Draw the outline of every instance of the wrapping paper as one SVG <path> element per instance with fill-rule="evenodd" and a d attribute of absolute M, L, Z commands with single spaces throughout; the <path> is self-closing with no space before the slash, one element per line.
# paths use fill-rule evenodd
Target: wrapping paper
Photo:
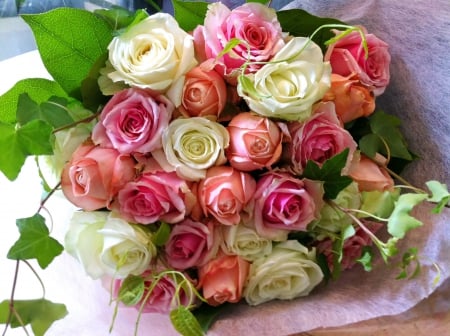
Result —
<path fill-rule="evenodd" d="M 447 0 L 405 0 L 393 2 L 389 0 L 353 1 L 302 0 L 289 3 L 286 8 L 302 8 L 316 15 L 334 17 L 353 24 L 364 24 L 368 30 L 389 43 L 392 57 L 391 83 L 385 93 L 377 101 L 378 107 L 401 118 L 403 122 L 403 130 L 412 150 L 422 158 L 410 165 L 403 175 L 415 185 L 422 186 L 426 180 L 435 179 L 450 184 L 450 138 L 448 134 L 450 127 L 449 100 L 450 84 L 450 61 L 447 55 L 450 42 L 450 6 Z M 399 271 L 392 266 L 387 266 L 377 257 L 372 273 L 366 273 L 360 267 L 344 273 L 339 280 L 317 288 L 309 296 L 291 301 L 274 301 L 255 307 L 250 307 L 244 304 L 234 305 L 222 314 L 207 335 L 259 335 L 288 335 L 323 327 L 334 327 L 389 315 L 397 315 L 410 309 L 429 296 L 441 286 L 440 293 L 446 293 L 444 288 L 449 288 L 450 260 L 450 209 L 445 209 L 443 215 L 431 217 L 429 205 L 421 205 L 414 213 L 425 223 L 422 227 L 409 233 L 400 247 L 413 246 L 419 249 L 422 261 L 422 273 L 418 278 L 411 280 L 394 280 Z M 65 253 L 56 260 L 43 275 L 47 288 L 47 299 L 66 303 L 70 313 L 64 320 L 56 322 L 47 335 L 107 335 L 113 307 L 108 306 L 109 295 L 99 282 L 91 280 L 84 275 L 80 265 Z M 177 335 L 166 316 L 146 314 L 141 320 L 140 335 Z M 49 206 L 57 220 L 53 233 L 61 239 L 64 234 L 64 223 L 68 222 L 72 209 L 61 197 L 56 197 Z M 137 314 L 133 309 L 120 309 L 112 335 L 131 335 Z M 416 317 L 429 311 L 448 311 L 449 307 L 434 299 L 425 309 L 411 309 L 409 317 Z M 438 284 L 432 285 L 436 274 L 433 262 L 439 266 L 441 273 Z M 4 211 L 1 218 L 7 221 L 8 228 L 14 226 L 12 213 L 6 220 Z M 36 53 L 33 57 L 34 64 L 40 64 Z M 29 176 L 33 172 L 24 172 L 21 176 Z M 7 252 L 1 247 L 2 257 Z M 15 238 L 11 232 L 13 243 Z"/>

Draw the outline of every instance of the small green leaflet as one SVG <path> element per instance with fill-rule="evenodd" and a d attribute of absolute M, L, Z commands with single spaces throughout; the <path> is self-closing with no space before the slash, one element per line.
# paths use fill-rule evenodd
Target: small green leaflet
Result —
<path fill-rule="evenodd" d="M 68 94 L 77 99 L 81 99 L 80 87 L 82 82 L 89 73 L 95 62 L 102 56 L 113 37 L 113 31 L 108 22 L 91 12 L 75 8 L 61 7 L 45 13 L 21 15 L 32 30 L 43 62 L 49 73 L 61 86 Z"/>
<path fill-rule="evenodd" d="M 15 221 L 20 233 L 20 237 L 10 249 L 7 255 L 9 259 L 17 260 L 24 259 L 37 259 L 38 262 L 41 268 L 46 268 L 52 261 L 55 257 L 62 253 L 64 247 L 56 240 L 49 236 L 49 231 L 45 223 L 45 219 L 40 214 L 36 214 L 32 217 L 19 219 Z"/>
<path fill-rule="evenodd" d="M 53 323 L 54 322 L 65 317 L 68 313 L 68 312 L 64 304 L 54 303 L 45 299 L 37 299 L 33 300 L 14 300 L 14 307 L 25 326 L 26 325 L 30 324 L 33 332 L 35 336 L 43 336 Z M 10 301 L 6 300 L 0 303 L 0 324 L 6 324 L 9 314 L 9 307 Z M 21 327 L 21 324 L 17 318 L 13 314 L 9 325 L 13 328 Z"/>
<path fill-rule="evenodd" d="M 365 271 L 370 272 L 372 269 L 373 252 L 371 247 L 369 246 L 364 246 L 361 253 L 361 257 L 358 259 L 356 261 L 361 264 L 364 268 Z"/>
<path fill-rule="evenodd" d="M 436 214 L 437 214 L 441 213 L 443 208 L 449 204 L 450 204 L 450 194 L 446 185 L 441 183 L 438 181 L 431 180 L 433 181 L 430 181 L 426 182 L 426 185 L 430 191 L 431 191 L 432 195 L 427 201 L 437 203 L 436 207 L 434 208 L 432 212 Z"/>
<path fill-rule="evenodd" d="M 410 248 L 402 255 L 402 261 L 400 267 L 402 271 L 400 273 L 395 279 L 406 279 L 404 278 L 412 279 L 420 274 L 421 266 L 418 256 L 418 250 L 415 248 Z"/>
<path fill-rule="evenodd" d="M 232 38 L 232 39 L 228 41 L 228 42 L 223 49 L 217 56 L 219 58 L 228 53 L 235 47 L 242 43 L 245 43 L 245 41 L 243 41 L 237 38 Z"/>
<path fill-rule="evenodd" d="M 16 114 L 19 97 L 22 93 L 27 93 L 32 100 L 39 104 L 46 101 L 52 96 L 67 97 L 67 95 L 57 82 L 40 78 L 28 78 L 17 82 L 14 86 L 0 97 L 0 122 L 9 123 L 16 123 Z"/>
<path fill-rule="evenodd" d="M 118 299 L 126 305 L 131 306 L 136 305 L 142 298 L 144 294 L 145 286 L 144 279 L 140 276 L 129 275 L 122 283 L 118 295 Z"/>
<path fill-rule="evenodd" d="M 174 327 L 181 335 L 186 336 L 203 336 L 204 334 L 202 329 L 199 323 L 193 314 L 187 307 L 183 306 L 179 306 L 170 312 L 170 319 Z"/>
<path fill-rule="evenodd" d="M 399 128 L 401 122 L 399 118 L 379 110 L 372 114 L 369 118 L 370 126 L 372 133 L 364 136 L 360 139 L 359 144 L 361 151 L 370 157 L 372 157 L 378 152 L 387 155 L 386 145 L 389 149 L 390 156 L 410 161 L 414 158 L 409 151 L 405 140 Z"/>
<path fill-rule="evenodd" d="M 402 239 L 408 231 L 422 225 L 422 222 L 410 215 L 410 211 L 417 205 L 421 202 L 428 198 L 426 194 L 416 194 L 408 193 L 401 195 L 396 203 L 393 211 L 388 220 L 388 232 L 394 237 Z"/>
<path fill-rule="evenodd" d="M 183 30 L 187 31 L 191 31 L 199 25 L 203 25 L 207 10 L 208 4 L 207 2 L 197 2 L 193 1 L 191 2 L 179 0 L 173 0 L 172 2 L 174 10 L 174 16 L 179 25 Z"/>
<path fill-rule="evenodd" d="M 17 120 L 19 124 L 24 125 L 33 120 L 41 120 L 45 121 L 50 125 L 56 128 L 68 125 L 74 122 L 74 121 L 65 108 L 67 101 L 65 98 L 52 97 L 47 101 L 40 104 L 40 105 L 33 101 L 27 93 L 22 93 L 19 97 L 17 112 Z"/>
<path fill-rule="evenodd" d="M 352 183 L 352 179 L 347 176 L 342 176 L 341 172 L 346 163 L 349 150 L 348 148 L 340 153 L 325 161 L 321 168 L 314 162 L 310 160 L 308 161 L 302 176 L 312 180 L 324 181 L 325 197 L 328 199 L 335 199 L 339 193 L 339 192 Z"/>
<path fill-rule="evenodd" d="M 53 153 L 51 143 L 52 127 L 42 120 L 34 120 L 23 126 L 1 123 L 0 121 L 0 150 L 0 169 L 10 181 L 16 179 L 28 155 L 49 155 Z"/>
<path fill-rule="evenodd" d="M 168 240 L 170 235 L 171 229 L 170 225 L 165 222 L 161 222 L 161 224 L 157 230 L 154 234 L 152 238 L 153 243 L 157 246 L 160 247 L 164 246 L 167 241 Z"/>

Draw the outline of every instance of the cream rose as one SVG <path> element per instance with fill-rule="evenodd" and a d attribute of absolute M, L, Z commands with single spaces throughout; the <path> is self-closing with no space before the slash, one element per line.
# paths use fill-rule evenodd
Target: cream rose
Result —
<path fill-rule="evenodd" d="M 108 48 L 109 52 L 109 61 L 115 70 L 107 75 L 115 82 L 122 81 L 132 86 L 150 89 L 162 92 L 168 89 L 172 82 L 193 68 L 197 63 L 194 56 L 193 38 L 179 27 L 178 23 L 171 15 L 164 13 L 157 13 L 145 19 L 132 27 L 124 33 L 113 39 Z"/>
<path fill-rule="evenodd" d="M 163 168 L 175 169 L 178 175 L 186 180 L 195 181 L 205 178 L 207 168 L 217 165 L 222 165 L 227 161 L 223 150 L 229 146 L 229 136 L 225 127 L 218 123 L 214 122 L 202 117 L 195 117 L 186 119 L 177 119 L 171 122 L 166 130 L 163 134 L 163 148 L 166 161 L 156 152 L 155 157 Z"/>
<path fill-rule="evenodd" d="M 250 267 L 248 282 L 244 291 L 244 297 L 249 305 L 257 305 L 275 299 L 280 299 L 287 300 L 308 295 L 313 288 L 321 282 L 323 278 L 323 274 L 320 268 L 315 261 L 315 250 L 308 251 L 308 249 L 297 241 L 289 240 L 282 243 L 275 245 L 270 255 L 255 260 Z"/>
<path fill-rule="evenodd" d="M 117 278 L 124 278 L 130 274 L 138 275 L 144 272 L 157 252 L 155 247 L 152 242 L 150 233 L 136 225 L 132 225 L 125 221 L 115 217 L 109 212 L 91 211 L 93 212 L 75 212 L 71 220 L 70 226 L 65 238 L 65 247 L 69 254 L 70 254 L 80 261 L 87 274 L 93 278 L 96 279 L 105 275 L 113 276 Z"/>
<path fill-rule="evenodd" d="M 222 250 L 226 253 L 232 255 L 240 255 L 243 259 L 251 261 L 264 256 L 269 255 L 272 251 L 272 241 L 261 236 L 252 228 L 239 224 L 238 225 L 228 226 L 221 226 L 223 239 L 222 246 Z"/>
<path fill-rule="evenodd" d="M 322 51 L 318 45 L 303 37 L 294 37 L 275 55 L 271 62 L 265 65 L 253 75 L 248 75 L 246 78 L 250 79 L 252 88 L 248 88 L 241 80 L 237 87 L 238 94 L 245 99 L 251 110 L 263 116 L 291 121 L 296 120 L 303 121 L 311 115 L 313 104 L 321 99 L 331 86 L 331 68 L 329 62 L 324 62 Z"/>

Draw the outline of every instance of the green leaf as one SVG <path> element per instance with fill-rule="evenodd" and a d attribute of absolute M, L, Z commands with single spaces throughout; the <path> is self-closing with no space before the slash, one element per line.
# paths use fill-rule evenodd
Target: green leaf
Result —
<path fill-rule="evenodd" d="M 385 147 L 381 139 L 378 135 L 371 133 L 364 136 L 359 140 L 358 144 L 361 151 L 363 153 L 369 157 L 371 158 L 375 157 L 376 153 L 380 151 L 380 152 L 384 150 L 385 152 Z"/>
<path fill-rule="evenodd" d="M 19 229 L 20 237 L 10 249 L 7 256 L 10 259 L 16 260 L 25 259 L 37 259 L 38 262 L 41 268 L 46 268 L 56 256 L 58 256 L 63 250 L 63 246 L 55 239 L 49 236 L 49 231 L 45 223 L 45 219 L 40 214 L 36 214 L 32 217 L 19 219 L 15 221 Z"/>
<path fill-rule="evenodd" d="M 80 86 L 99 57 L 103 55 L 112 38 L 112 30 L 109 24 L 98 16 L 88 11 L 75 8 L 68 8 L 64 7 L 40 14 L 33 14 L 21 15 L 31 28 L 34 34 L 42 60 L 49 73 L 61 86 L 68 94 L 78 99 L 81 98 Z"/>
<path fill-rule="evenodd" d="M 21 127 L 17 127 L 10 124 L 0 123 L 0 150 L 0 169 L 9 180 L 14 180 L 18 175 L 25 161 L 26 156 L 31 155 L 45 155 L 52 154 L 53 150 L 51 144 L 51 136 L 52 128 L 46 122 L 39 120 L 34 120 Z"/>
<path fill-rule="evenodd" d="M 342 170 L 346 164 L 349 149 L 345 149 L 345 150 L 329 159 L 325 161 L 321 168 L 314 162 L 310 160 L 308 161 L 302 176 L 314 180 L 324 181 L 325 197 L 329 199 L 335 199 L 339 193 L 339 192 L 352 183 L 352 179 L 350 177 L 341 175 Z"/>
<path fill-rule="evenodd" d="M 118 299 L 126 305 L 131 306 L 135 305 L 143 298 L 145 288 L 145 284 L 144 280 L 141 276 L 129 275 L 122 283 L 118 295 Z"/>
<path fill-rule="evenodd" d="M 316 261 L 320 268 L 321 268 L 324 278 L 325 283 L 326 285 L 331 278 L 332 280 L 332 274 L 328 264 L 328 260 L 326 256 L 322 253 L 321 253 L 316 256 Z"/>
<path fill-rule="evenodd" d="M 104 96 L 99 86 L 98 79 L 100 75 L 100 71 L 105 65 L 105 63 L 108 58 L 108 55 L 105 51 L 94 64 L 86 77 L 81 84 L 81 93 L 83 105 L 87 108 L 93 111 L 97 111 L 100 105 L 105 105 L 109 98 Z"/>
<path fill-rule="evenodd" d="M 17 312 L 25 326 L 26 325 L 30 324 L 33 332 L 35 336 L 43 336 L 53 323 L 54 322 L 65 317 L 68 313 L 65 305 L 51 302 L 51 301 L 44 299 L 36 299 L 34 300 L 14 300 L 14 308 Z M 8 319 L 10 300 L 6 300 L 0 303 L 0 324 L 6 324 Z M 21 327 L 21 324 L 14 314 L 9 324 L 13 328 Z"/>
<path fill-rule="evenodd" d="M 292 35 L 297 36 L 303 36 L 308 37 L 313 34 L 314 31 L 321 26 L 327 24 L 345 24 L 345 23 L 336 19 L 319 17 L 313 15 L 301 9 L 292 9 L 288 10 L 277 11 L 277 15 L 278 19 L 284 32 L 288 32 Z M 320 46 L 324 50 L 326 49 L 325 44 L 326 41 L 335 36 L 335 34 L 331 32 L 331 29 L 323 29 L 311 39 Z"/>
<path fill-rule="evenodd" d="M 9 123 L 16 123 L 16 113 L 18 104 L 19 96 L 24 93 L 27 93 L 32 100 L 39 104 L 48 100 L 51 96 L 67 97 L 67 95 L 58 83 L 50 80 L 39 78 L 29 78 L 17 82 L 14 86 L 0 97 L 0 122 Z"/>
<path fill-rule="evenodd" d="M 167 241 L 169 238 L 171 230 L 171 226 L 165 222 L 161 222 L 161 224 L 155 233 L 152 238 L 153 243 L 157 246 L 159 247 L 164 246 Z"/>
<path fill-rule="evenodd" d="M 170 319 L 174 327 L 178 332 L 184 336 L 203 336 L 204 334 L 200 325 L 193 314 L 189 309 L 184 306 L 180 306 L 170 311 Z"/>
<path fill-rule="evenodd" d="M 201 327 L 204 333 L 208 333 L 207 332 L 212 324 L 220 314 L 230 306 L 230 304 L 222 304 L 218 306 L 214 307 L 207 304 L 203 304 L 198 308 L 196 308 L 193 312 L 194 315 Z"/>
<path fill-rule="evenodd" d="M 396 203 L 393 211 L 388 220 L 388 232 L 394 237 L 402 239 L 408 231 L 422 225 L 422 222 L 411 216 L 410 213 L 413 208 L 421 202 L 428 198 L 426 194 L 416 194 L 408 193 L 401 195 Z"/>
<path fill-rule="evenodd" d="M 356 261 L 361 264 L 364 268 L 365 271 L 370 272 L 372 269 L 372 263 L 373 257 L 374 255 L 371 247 L 369 246 L 364 246 L 361 253 L 361 257 L 358 259 Z"/>
<path fill-rule="evenodd" d="M 391 214 L 395 206 L 395 202 L 397 201 L 400 194 L 400 190 L 401 189 L 397 188 L 392 191 L 387 191 L 381 192 L 376 190 L 368 192 L 361 192 L 362 200 L 362 204 L 360 210 L 364 211 L 373 215 L 383 218 L 388 218 Z"/>
<path fill-rule="evenodd" d="M 264 4 L 264 5 L 269 3 L 271 1 L 269 0 L 270 1 L 266 0 L 246 0 L 247 3 L 255 2 L 256 3 Z"/>
<path fill-rule="evenodd" d="M 228 41 L 228 42 L 223 49 L 217 56 L 219 58 L 228 53 L 235 47 L 242 43 L 246 44 L 245 43 L 245 41 L 243 41 L 237 38 L 232 38 L 232 39 Z"/>
<path fill-rule="evenodd" d="M 191 31 L 197 27 L 198 25 L 202 25 L 207 12 L 208 4 L 207 2 L 193 1 L 191 2 L 179 0 L 172 0 L 174 11 L 174 16 L 179 25 L 183 30 L 187 31 Z"/>
<path fill-rule="evenodd" d="M 356 231 L 352 225 L 346 225 L 340 233 L 340 237 L 334 240 L 332 247 L 333 249 L 333 268 L 332 275 L 333 279 L 337 279 L 341 272 L 341 264 L 343 256 L 343 248 L 346 240 L 351 237 L 355 235 Z"/>
<path fill-rule="evenodd" d="M 117 31 L 124 28 L 128 26 L 133 22 L 135 14 L 132 12 L 122 7 L 118 6 L 110 9 L 98 9 L 94 10 L 94 14 L 98 15 L 101 18 L 109 24 L 112 30 Z"/>
<path fill-rule="evenodd" d="M 421 266 L 420 261 L 418 257 L 418 250 L 415 248 L 410 248 L 402 255 L 402 260 L 400 266 L 402 271 L 400 273 L 395 279 L 404 279 L 406 278 L 411 279 L 419 275 L 421 270 Z"/>
<path fill-rule="evenodd" d="M 431 211 L 436 214 L 437 214 L 441 213 L 443 208 L 448 204 L 450 204 L 450 194 L 446 185 L 441 183 L 437 181 L 432 180 L 432 181 L 425 182 L 432 195 L 429 197 L 428 201 L 431 202 L 437 203 L 436 207 Z"/>
<path fill-rule="evenodd" d="M 31 99 L 27 93 L 22 93 L 19 97 L 17 112 L 17 120 L 19 124 L 24 125 L 33 120 L 41 120 L 45 121 L 50 125 L 57 128 L 73 123 L 74 121 L 70 116 L 65 108 L 67 101 L 65 98 L 51 97 L 48 101 L 38 104 Z"/>

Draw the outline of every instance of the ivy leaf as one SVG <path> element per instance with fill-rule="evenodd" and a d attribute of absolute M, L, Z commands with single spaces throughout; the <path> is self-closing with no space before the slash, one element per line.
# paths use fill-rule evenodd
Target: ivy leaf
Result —
<path fill-rule="evenodd" d="M 24 125 L 33 120 L 41 120 L 45 121 L 50 125 L 57 128 L 73 123 L 73 120 L 64 107 L 67 105 L 67 99 L 56 97 L 52 97 L 47 101 L 40 104 L 40 105 L 33 101 L 27 93 L 22 93 L 19 97 L 17 112 L 17 120 L 19 124 Z"/>
<path fill-rule="evenodd" d="M 65 305 L 51 302 L 51 301 L 44 299 L 36 299 L 34 300 L 14 300 L 14 308 L 17 312 L 24 325 L 30 324 L 33 332 L 35 336 L 43 336 L 53 323 L 54 322 L 65 317 L 68 313 Z M 0 303 L 0 324 L 6 324 L 8 319 L 10 302 L 8 299 Z M 13 328 L 21 327 L 22 323 L 13 314 L 9 325 Z"/>
<path fill-rule="evenodd" d="M 23 93 L 27 93 L 32 100 L 39 104 L 48 100 L 51 96 L 67 97 L 67 95 L 58 83 L 50 80 L 39 78 L 28 78 L 17 82 L 14 86 L 0 97 L 0 122 L 9 123 L 16 123 L 16 115 L 19 97 Z"/>
<path fill-rule="evenodd" d="M 230 306 L 229 304 L 222 304 L 218 306 L 214 307 L 207 304 L 203 304 L 198 308 L 196 308 L 193 312 L 194 315 L 201 327 L 205 334 L 209 329 L 212 324 L 220 314 Z"/>
<path fill-rule="evenodd" d="M 179 306 L 170 312 L 170 319 L 174 327 L 178 332 L 184 336 L 203 336 L 204 334 L 200 325 L 191 311 L 187 307 L 183 306 Z"/>
<path fill-rule="evenodd" d="M 155 245 L 159 247 L 164 246 L 167 241 L 168 241 L 170 234 L 171 230 L 171 226 L 165 222 L 161 222 L 161 224 L 153 236 L 152 240 Z"/>
<path fill-rule="evenodd" d="M 416 194 L 409 193 L 401 195 L 396 203 L 393 211 L 388 220 L 388 232 L 394 237 L 402 239 L 408 231 L 414 228 L 421 226 L 422 222 L 411 216 L 410 212 L 414 207 L 427 198 L 427 194 Z"/>
<path fill-rule="evenodd" d="M 61 86 L 68 94 L 77 99 L 81 99 L 80 85 L 100 56 L 104 53 L 112 38 L 112 29 L 108 23 L 98 16 L 91 12 L 75 8 L 61 7 L 45 13 L 21 15 L 32 30 L 43 62 L 49 73 Z"/>
<path fill-rule="evenodd" d="M 25 259 L 37 259 L 38 262 L 41 268 L 46 268 L 56 256 L 58 256 L 63 250 L 63 246 L 55 239 L 49 236 L 49 231 L 45 223 L 45 219 L 40 214 L 36 214 L 32 217 L 19 219 L 15 221 L 20 233 L 19 238 L 10 249 L 7 256 L 10 259 L 16 260 Z"/>
<path fill-rule="evenodd" d="M 341 172 L 346 163 L 349 150 L 348 148 L 340 153 L 325 161 L 321 168 L 314 162 L 310 160 L 308 161 L 302 176 L 314 180 L 324 181 L 325 197 L 329 199 L 335 199 L 339 193 L 339 192 L 352 183 L 352 179 L 347 176 L 342 176 Z"/>
<path fill-rule="evenodd" d="M 143 298 L 145 288 L 145 284 L 144 280 L 141 276 L 129 275 L 122 283 L 118 295 L 118 299 L 126 305 L 131 306 L 135 305 Z"/>
<path fill-rule="evenodd" d="M 373 257 L 374 255 L 371 247 L 369 246 L 364 246 L 361 253 L 361 257 L 358 259 L 356 261 L 361 264 L 364 268 L 365 271 L 370 272 L 372 269 L 372 263 Z"/>
<path fill-rule="evenodd" d="M 431 202 L 437 203 L 436 207 L 431 211 L 436 214 L 437 214 L 441 213 L 443 208 L 448 204 L 450 203 L 450 194 L 446 185 L 441 183 L 437 181 L 432 180 L 432 181 L 425 182 L 432 195 L 429 197 L 428 201 Z"/>
<path fill-rule="evenodd" d="M 277 16 L 283 31 L 288 32 L 292 35 L 297 36 L 310 36 L 319 27 L 326 24 L 344 24 L 346 23 L 333 18 L 326 18 L 315 16 L 301 9 L 292 9 L 288 10 L 277 11 Z M 336 35 L 330 29 L 322 29 L 313 37 L 313 41 L 319 45 L 324 50 L 326 49 L 325 42 Z"/>
<path fill-rule="evenodd" d="M 172 2 L 174 10 L 174 16 L 179 25 L 183 30 L 187 31 L 191 31 L 199 25 L 203 25 L 209 3 L 205 2 L 199 2 L 201 1 L 194 2 L 178 0 L 173 0 Z"/>
<path fill-rule="evenodd" d="M 18 175 L 28 155 L 49 155 L 53 153 L 51 142 L 52 128 L 46 122 L 39 120 L 34 120 L 21 127 L 10 124 L 0 123 L 0 152 L 0 169 L 9 180 L 14 180 Z"/>

